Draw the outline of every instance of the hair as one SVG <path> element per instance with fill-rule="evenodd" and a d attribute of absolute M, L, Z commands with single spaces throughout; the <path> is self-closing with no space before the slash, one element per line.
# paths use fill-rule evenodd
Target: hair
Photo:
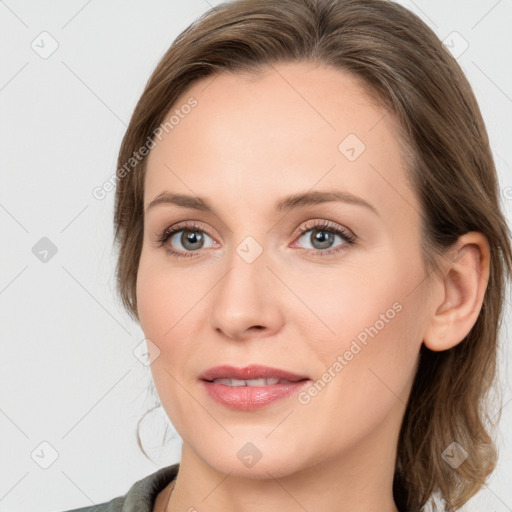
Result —
<path fill-rule="evenodd" d="M 115 241 L 119 247 L 116 271 L 117 291 L 129 315 L 137 321 L 136 279 L 143 240 L 143 205 L 146 158 L 134 157 L 144 147 L 154 143 L 155 134 L 169 110 L 196 80 L 219 73 L 244 73 L 256 75 L 272 68 L 274 63 L 308 62 L 330 66 L 357 78 L 397 123 L 400 138 L 408 155 L 406 173 L 421 204 L 422 258 L 429 276 L 439 270 L 439 260 L 461 235 L 474 230 L 485 235 L 490 247 L 490 272 L 480 314 L 466 339 L 447 351 L 432 351 L 422 344 L 417 369 L 399 435 L 393 486 L 394 499 L 400 510 L 422 510 L 435 496 L 440 495 L 448 511 L 459 508 L 482 488 L 497 462 L 497 448 L 489 432 L 496 427 L 491 418 L 488 396 L 497 373 L 498 338 L 507 284 L 512 268 L 510 233 L 499 203 L 499 184 L 485 126 L 473 91 L 458 63 L 433 32 L 421 19 L 405 8 L 388 0 L 240 0 L 216 5 L 181 32 L 156 66 L 135 108 L 119 151 L 114 217 Z M 467 459 L 455 469 L 441 458 L 444 450 L 455 440 L 467 451 Z M 127 161 L 133 167 L 125 173 Z"/>

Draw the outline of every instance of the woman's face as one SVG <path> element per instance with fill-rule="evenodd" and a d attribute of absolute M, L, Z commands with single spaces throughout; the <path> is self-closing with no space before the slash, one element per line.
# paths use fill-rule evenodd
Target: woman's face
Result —
<path fill-rule="evenodd" d="M 392 116 L 376 105 L 354 78 L 330 67 L 288 63 L 269 68 L 262 78 L 223 74 L 196 82 L 175 104 L 164 120 L 174 115 L 148 156 L 144 203 L 144 237 L 137 284 L 138 312 L 143 333 L 161 351 L 150 367 L 164 409 L 183 440 L 185 452 L 220 472 L 255 478 L 286 475 L 322 462 L 346 461 L 352 468 L 394 458 L 398 433 L 415 371 L 428 313 L 425 273 L 420 255 L 420 205 L 409 187 Z M 241 368 L 255 364 L 279 369 L 310 379 L 298 384 L 240 388 L 201 381 L 202 373 L 221 364 Z M 166 192 L 204 199 L 213 211 L 161 201 L 147 209 L 154 199 Z M 341 200 L 334 200 L 282 201 L 291 195 L 314 194 L 339 193 Z M 165 230 L 173 227 L 184 229 L 170 236 L 159 248 L 157 241 Z M 213 389 L 221 390 L 224 401 L 213 399 Z M 279 398 L 264 402 L 270 391 Z M 343 200 L 343 193 L 358 200 Z"/>

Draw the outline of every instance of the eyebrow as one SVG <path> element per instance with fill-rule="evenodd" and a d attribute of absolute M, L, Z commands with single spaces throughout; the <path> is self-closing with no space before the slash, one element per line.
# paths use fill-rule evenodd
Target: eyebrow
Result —
<path fill-rule="evenodd" d="M 376 208 L 365 200 L 346 191 L 332 190 L 314 191 L 294 194 L 281 199 L 275 204 L 275 210 L 280 213 L 289 211 L 312 205 L 329 202 L 342 202 L 364 207 L 379 215 Z M 181 207 L 216 213 L 210 202 L 206 198 L 173 193 L 165 191 L 154 198 L 149 204 L 146 209 L 147 212 L 159 205 L 170 204 Z"/>

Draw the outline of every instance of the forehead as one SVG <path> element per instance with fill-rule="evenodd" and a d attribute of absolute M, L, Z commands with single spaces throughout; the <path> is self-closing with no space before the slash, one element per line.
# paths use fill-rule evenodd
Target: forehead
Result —
<path fill-rule="evenodd" d="M 145 206 L 163 190 L 215 198 L 222 202 L 259 205 L 294 192 L 318 188 L 342 188 L 380 205 L 392 207 L 400 196 L 410 204 L 416 201 L 407 185 L 397 126 L 392 115 L 384 109 L 358 79 L 349 74 L 328 66 L 306 63 L 280 63 L 267 68 L 263 74 L 222 73 L 199 80 L 180 96 L 165 117 L 164 122 L 174 114 L 173 123 L 162 135 L 148 156 L 145 190 Z"/>

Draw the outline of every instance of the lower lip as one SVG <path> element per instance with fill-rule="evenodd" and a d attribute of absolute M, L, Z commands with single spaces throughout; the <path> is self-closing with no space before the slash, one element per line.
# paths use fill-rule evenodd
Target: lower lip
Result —
<path fill-rule="evenodd" d="M 260 409 L 279 399 L 284 398 L 296 393 L 310 382 L 308 379 L 296 382 L 256 387 L 248 386 L 229 386 L 222 384 L 206 381 L 202 381 L 210 397 L 218 403 L 232 409 L 239 410 L 248 411 Z"/>

